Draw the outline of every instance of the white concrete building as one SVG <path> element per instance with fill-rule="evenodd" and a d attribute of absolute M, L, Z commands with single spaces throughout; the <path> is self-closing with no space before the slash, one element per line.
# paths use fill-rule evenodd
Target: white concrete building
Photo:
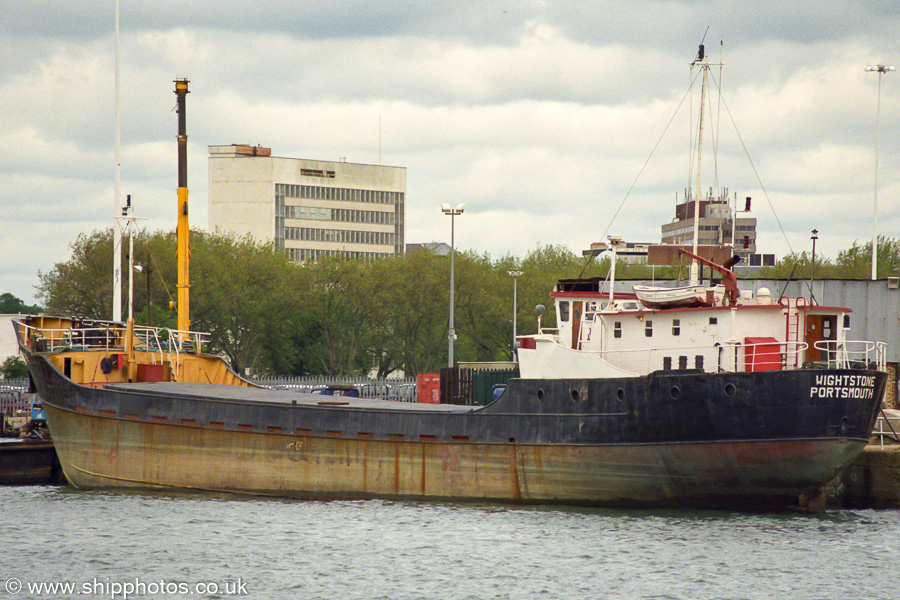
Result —
<path fill-rule="evenodd" d="M 376 165 L 277 157 L 267 148 L 238 145 L 209 146 L 209 226 L 212 231 L 250 236 L 261 241 L 271 241 L 296 261 L 317 260 L 324 256 L 338 254 L 368 260 L 404 253 L 404 212 L 406 188 L 406 168 Z"/>

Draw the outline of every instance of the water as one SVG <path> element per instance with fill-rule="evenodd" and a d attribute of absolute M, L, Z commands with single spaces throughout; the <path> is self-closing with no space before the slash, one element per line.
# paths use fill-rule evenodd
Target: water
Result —
<path fill-rule="evenodd" d="M 330 502 L 239 498 L 235 496 L 88 492 L 50 486 L 0 488 L 0 525 L 5 547 L 0 556 L 0 598 L 228 598 L 376 600 L 381 599 L 730 599 L 896 599 L 892 574 L 896 547 L 900 546 L 900 511 L 830 511 L 819 515 L 765 514 L 677 510 L 613 510 L 367 501 Z M 28 590 L 29 585 L 65 582 L 76 585 L 74 593 Z M 8 577 L 22 581 L 20 594 L 3 594 Z M 123 586 L 145 584 L 142 595 Z"/>

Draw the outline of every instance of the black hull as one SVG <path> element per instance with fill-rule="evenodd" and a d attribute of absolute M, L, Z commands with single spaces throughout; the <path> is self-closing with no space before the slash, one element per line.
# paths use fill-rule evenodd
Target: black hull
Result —
<path fill-rule="evenodd" d="M 810 497 L 858 455 L 868 440 L 884 391 L 886 373 L 860 370 L 809 370 L 711 374 L 675 371 L 634 378 L 566 380 L 511 380 L 502 398 L 485 407 L 434 406 L 351 399 L 326 399 L 320 396 L 219 385 L 157 383 L 113 384 L 98 388 L 75 385 L 40 354 L 28 359 L 68 479 L 80 487 L 180 487 L 310 497 L 387 497 L 433 499 L 465 499 L 605 505 L 654 505 L 772 507 L 795 504 L 800 496 Z M 243 460 L 270 476 L 259 479 L 200 478 L 163 473 L 181 452 L 210 470 Z M 451 486 L 441 480 L 455 464 L 458 471 Z M 329 471 L 336 460 L 347 470 L 330 478 Z M 143 462 L 140 470 L 123 463 L 124 457 Z M 484 478 L 489 477 L 507 482 L 495 486 Z M 297 467 L 303 462 L 303 473 L 283 472 Z M 310 473 L 311 463 L 323 467 Z"/>

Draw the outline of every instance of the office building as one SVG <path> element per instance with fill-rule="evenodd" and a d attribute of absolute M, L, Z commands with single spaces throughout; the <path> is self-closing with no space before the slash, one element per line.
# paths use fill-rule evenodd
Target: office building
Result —
<path fill-rule="evenodd" d="M 727 187 L 718 195 L 710 188 L 705 198 L 701 197 L 698 225 L 698 246 L 732 246 L 735 253 L 742 258 L 743 264 L 749 264 L 751 256 L 756 253 L 756 218 L 738 215 L 747 215 L 751 207 L 749 198 L 739 202 L 736 197 L 729 199 Z M 692 245 L 694 230 L 694 211 L 697 204 L 690 188 L 685 188 L 683 202 L 676 202 L 676 215 L 672 222 L 662 225 L 662 233 L 661 240 L 663 244 L 684 245 Z"/>
<path fill-rule="evenodd" d="M 406 168 L 398 167 L 280 157 L 273 157 L 269 148 L 241 145 L 209 146 L 209 226 L 211 230 L 240 236 L 249 235 L 260 241 L 270 241 L 295 261 L 317 260 L 325 256 L 340 255 L 367 260 L 404 253 L 404 212 L 406 188 Z"/>

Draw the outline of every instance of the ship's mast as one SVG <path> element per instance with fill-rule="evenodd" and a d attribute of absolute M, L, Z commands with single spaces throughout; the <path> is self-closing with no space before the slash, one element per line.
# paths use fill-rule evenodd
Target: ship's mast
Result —
<path fill-rule="evenodd" d="M 699 238 L 699 216 L 702 191 L 701 186 L 701 167 L 703 132 L 703 125 L 705 97 L 707 87 L 709 63 L 705 55 L 704 45 L 700 44 L 698 56 L 691 66 L 698 65 L 703 70 L 702 77 L 698 130 L 696 183 L 694 192 L 693 231 L 693 240 L 692 249 L 693 255 L 697 254 Z M 698 262 L 695 258 L 691 263 L 690 274 L 691 285 L 699 284 L 698 271 Z"/>
<path fill-rule="evenodd" d="M 178 126 L 178 209 L 177 232 L 177 257 L 178 271 L 177 294 L 177 330 L 184 332 L 190 331 L 189 280 L 189 263 L 190 257 L 187 171 L 186 98 L 189 80 L 185 79 L 175 80 L 175 91 L 177 98 Z"/>
<path fill-rule="evenodd" d="M 115 144 L 114 209 L 113 277 L 113 297 L 112 320 L 121 322 L 122 314 L 122 296 L 121 263 L 122 225 L 119 218 L 121 207 L 120 201 L 121 195 L 121 140 L 120 77 L 120 43 L 119 20 L 119 0 L 115 4 L 115 63 L 114 86 L 115 121 Z"/>

